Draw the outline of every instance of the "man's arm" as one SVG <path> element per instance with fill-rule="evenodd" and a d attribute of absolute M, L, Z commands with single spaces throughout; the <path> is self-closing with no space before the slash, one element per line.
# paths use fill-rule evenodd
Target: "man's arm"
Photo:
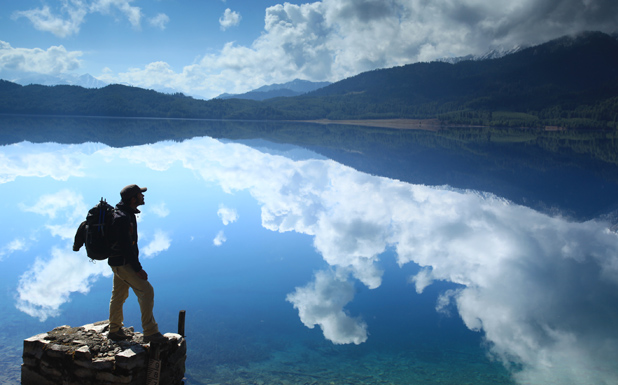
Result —
<path fill-rule="evenodd" d="M 86 221 L 83 221 L 79 226 L 74 238 L 73 251 L 79 251 L 81 247 L 85 244 L 86 238 Z"/>

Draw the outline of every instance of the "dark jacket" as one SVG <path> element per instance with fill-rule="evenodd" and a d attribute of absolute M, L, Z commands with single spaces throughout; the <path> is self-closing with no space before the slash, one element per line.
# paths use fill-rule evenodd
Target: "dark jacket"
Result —
<path fill-rule="evenodd" d="M 139 259 L 137 224 L 135 214 L 140 213 L 138 209 L 133 209 L 120 201 L 116 206 L 112 228 L 114 241 L 111 246 L 112 251 L 108 261 L 109 266 L 121 266 L 129 263 L 133 269 L 138 273 L 142 268 Z"/>
<path fill-rule="evenodd" d="M 79 226 L 75 236 L 74 238 L 73 251 L 79 251 L 82 246 L 84 246 L 85 242 L 86 242 L 87 232 L 86 228 L 87 222 L 83 221 Z"/>

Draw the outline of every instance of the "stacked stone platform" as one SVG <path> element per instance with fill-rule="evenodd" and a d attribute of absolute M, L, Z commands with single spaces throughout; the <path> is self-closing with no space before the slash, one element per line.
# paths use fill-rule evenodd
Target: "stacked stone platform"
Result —
<path fill-rule="evenodd" d="M 21 385 L 105 385 L 118 384 L 141 385 L 152 384 L 179 385 L 183 384 L 187 348 L 185 338 L 179 334 L 167 333 L 168 342 L 160 344 L 145 344 L 141 333 L 134 332 L 132 328 L 123 328 L 125 334 L 132 336 L 130 340 L 117 342 L 107 339 L 108 321 L 103 321 L 78 327 L 60 326 L 49 332 L 40 334 L 24 340 L 23 362 L 21 373 Z"/>

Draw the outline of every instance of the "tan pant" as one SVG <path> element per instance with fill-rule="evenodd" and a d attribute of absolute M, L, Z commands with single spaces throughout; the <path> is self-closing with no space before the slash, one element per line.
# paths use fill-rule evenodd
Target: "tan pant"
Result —
<path fill-rule="evenodd" d="M 122 266 L 115 266 L 111 267 L 114 274 L 112 294 L 110 302 L 110 313 L 109 318 L 110 332 L 118 331 L 123 325 L 123 305 L 129 294 L 129 288 L 132 288 L 137 297 L 141 312 L 141 319 L 144 336 L 148 336 L 159 332 L 158 327 L 153 315 L 154 299 L 154 291 L 152 285 L 146 280 L 141 279 L 132 268 L 129 264 Z"/>

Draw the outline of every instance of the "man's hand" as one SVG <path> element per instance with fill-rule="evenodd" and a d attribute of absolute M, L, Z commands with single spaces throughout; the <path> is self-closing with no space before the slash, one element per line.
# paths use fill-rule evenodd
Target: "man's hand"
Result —
<path fill-rule="evenodd" d="M 143 270 L 141 270 L 136 273 L 141 279 L 146 280 L 148 279 L 148 275 L 145 270 L 141 269 Z"/>

